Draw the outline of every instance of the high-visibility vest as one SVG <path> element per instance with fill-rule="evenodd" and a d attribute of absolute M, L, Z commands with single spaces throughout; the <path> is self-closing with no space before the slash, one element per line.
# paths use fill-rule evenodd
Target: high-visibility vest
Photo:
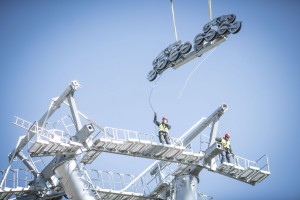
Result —
<path fill-rule="evenodd" d="M 158 131 L 161 132 L 161 131 L 164 132 L 169 133 L 169 129 L 168 126 L 167 126 L 163 123 L 161 123 L 158 128 Z"/>
<path fill-rule="evenodd" d="M 224 149 L 228 150 L 229 148 L 230 150 L 230 141 L 229 140 L 225 140 L 223 137 L 221 142 L 224 147 Z"/>

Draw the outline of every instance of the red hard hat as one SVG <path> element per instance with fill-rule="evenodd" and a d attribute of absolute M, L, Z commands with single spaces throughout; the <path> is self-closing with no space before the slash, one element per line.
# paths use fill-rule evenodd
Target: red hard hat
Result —
<path fill-rule="evenodd" d="M 167 117 L 164 116 L 162 119 L 163 120 L 167 120 Z"/>
<path fill-rule="evenodd" d="M 230 138 L 230 134 L 228 133 L 226 133 L 225 136 L 225 138 Z"/>

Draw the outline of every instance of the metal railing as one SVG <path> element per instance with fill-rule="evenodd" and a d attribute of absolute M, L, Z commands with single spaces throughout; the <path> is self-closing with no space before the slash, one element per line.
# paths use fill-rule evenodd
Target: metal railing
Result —
<path fill-rule="evenodd" d="M 171 168 L 171 163 L 168 163 L 168 164 L 162 167 L 159 165 L 154 166 L 149 172 L 151 172 L 147 174 L 146 174 L 142 177 L 144 180 L 148 180 L 146 183 L 147 189 L 149 193 L 153 192 L 154 189 L 161 184 L 168 184 L 172 182 L 174 178 L 171 174 L 175 171 Z M 152 172 L 152 175 L 151 173 Z"/>
<path fill-rule="evenodd" d="M 153 143 L 160 143 L 158 139 L 158 136 L 154 134 L 140 133 L 142 132 L 128 130 L 115 128 L 109 127 L 105 127 L 104 129 L 99 135 L 100 138 L 111 139 L 125 141 L 136 140 L 140 142 L 144 141 L 148 141 L 152 144 Z M 182 140 L 178 139 L 179 138 L 170 137 L 172 146 L 173 145 L 179 146 L 183 146 Z"/>
<path fill-rule="evenodd" d="M 6 178 L 4 181 L 3 187 L 6 188 L 20 188 L 20 187 L 24 188 L 28 187 L 28 185 L 34 178 L 34 177 L 31 171 L 27 169 L 19 168 L 15 168 L 17 169 L 10 169 Z M 1 176 L 2 176 L 0 180 L 2 181 L 4 173 L 5 172 L 1 170 Z"/>
<path fill-rule="evenodd" d="M 31 140 L 41 140 L 45 141 L 52 140 L 59 142 L 66 143 L 66 144 L 70 143 L 71 136 L 63 131 L 58 129 L 53 129 L 49 130 L 45 128 L 41 127 L 39 127 L 36 123 L 32 123 L 21 118 L 15 116 L 15 121 L 13 124 L 22 128 L 29 131 L 36 133 L 36 137 L 35 137 Z"/>
<path fill-rule="evenodd" d="M 122 189 L 131 182 L 134 178 L 134 176 L 130 174 L 125 174 L 113 172 L 97 170 L 95 169 L 91 169 L 87 171 L 93 184 L 98 188 L 114 190 L 118 191 Z M 130 187 L 130 191 L 144 193 L 145 189 L 144 188 L 143 181 L 138 182 L 134 184 Z"/>
<path fill-rule="evenodd" d="M 265 154 L 262 156 L 257 160 L 256 161 L 257 167 L 261 168 L 259 169 L 262 170 L 266 169 L 266 171 L 270 172 L 269 160 L 266 154 Z M 265 162 L 262 161 L 266 160 L 265 161 Z"/>
<path fill-rule="evenodd" d="M 233 164 L 236 166 L 243 167 L 241 168 L 247 169 L 250 167 L 255 167 L 259 169 L 257 170 L 263 170 L 269 172 L 270 172 L 269 161 L 267 155 L 265 154 L 255 161 L 244 158 L 243 157 L 234 155 L 233 160 L 235 161 L 231 164 Z M 216 162 L 218 166 L 221 164 L 220 157 L 222 155 L 218 155 L 220 156 L 217 156 Z"/>

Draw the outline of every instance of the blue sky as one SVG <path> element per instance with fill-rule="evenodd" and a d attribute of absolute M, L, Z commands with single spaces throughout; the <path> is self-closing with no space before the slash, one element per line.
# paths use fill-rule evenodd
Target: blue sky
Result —
<path fill-rule="evenodd" d="M 115 1 L 9 1 L 2 0 L 0 4 L 0 81 L 1 99 L 0 110 L 1 116 L 0 125 L 2 132 L 0 169 L 7 167 L 7 154 L 14 148 L 18 137 L 26 133 L 11 124 L 15 115 L 31 121 L 38 120 L 48 108 L 51 98 L 59 95 L 72 80 L 77 80 L 83 87 L 75 94 L 79 109 L 101 125 L 153 133 L 155 128 L 152 122 L 153 114 L 148 102 L 149 94 L 153 83 L 146 81 L 146 75 L 151 68 L 152 61 L 162 49 L 174 42 L 170 5 L 168 0 L 139 1 L 135 0 Z M 233 13 L 243 22 L 242 30 L 236 35 L 230 35 L 227 42 L 223 43 L 199 68 L 194 74 L 178 102 L 177 97 L 188 76 L 203 58 L 197 59 L 176 70 L 168 69 L 160 80 L 152 95 L 152 103 L 159 116 L 167 115 L 172 128 L 171 136 L 178 137 L 203 116 L 208 116 L 222 103 L 228 103 L 229 109 L 221 119 L 219 135 L 229 131 L 232 136 L 232 145 L 237 155 L 255 160 L 265 153 L 269 156 L 272 176 L 254 187 L 205 171 L 200 174 L 200 191 L 219 199 L 300 199 L 298 168 L 299 164 L 297 144 L 300 138 L 298 128 L 299 118 L 300 86 L 299 45 L 296 34 L 300 31 L 299 16 L 300 3 L 296 0 L 282 1 L 213 1 L 213 17 Z M 209 21 L 207 1 L 185 0 L 174 0 L 174 5 L 179 39 L 192 42 L 195 36 L 202 31 L 203 25 Z M 93 168 L 137 174 L 154 161 L 104 154 L 93 164 Z"/>

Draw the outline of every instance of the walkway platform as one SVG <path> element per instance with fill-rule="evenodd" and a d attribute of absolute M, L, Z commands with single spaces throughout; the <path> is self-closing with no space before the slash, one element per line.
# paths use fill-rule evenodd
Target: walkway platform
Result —
<path fill-rule="evenodd" d="M 184 146 L 178 145 L 171 144 L 171 145 L 167 144 L 163 144 L 147 140 L 133 139 L 123 140 L 119 140 L 102 138 L 96 140 L 93 144 L 89 151 L 85 154 L 81 161 L 82 163 L 87 164 L 91 163 L 103 152 L 119 154 L 130 156 L 146 158 L 158 160 L 162 160 L 171 162 L 184 163 L 194 165 L 198 164 L 198 162 L 204 155 L 200 153 L 194 153 L 186 151 Z"/>
<path fill-rule="evenodd" d="M 153 197 L 149 197 L 145 196 L 141 193 L 126 192 L 122 192 L 118 190 L 113 190 L 98 188 L 95 189 L 97 190 L 92 190 L 99 195 L 98 200 L 105 200 L 103 199 L 112 200 L 162 200 L 159 198 Z"/>
<path fill-rule="evenodd" d="M 224 162 L 218 167 L 216 172 L 218 173 L 243 182 L 253 185 L 262 181 L 270 175 L 270 171 L 268 170 L 263 170 L 256 166 L 253 166 L 249 165 L 246 167 L 244 167 L 230 163 Z"/>

